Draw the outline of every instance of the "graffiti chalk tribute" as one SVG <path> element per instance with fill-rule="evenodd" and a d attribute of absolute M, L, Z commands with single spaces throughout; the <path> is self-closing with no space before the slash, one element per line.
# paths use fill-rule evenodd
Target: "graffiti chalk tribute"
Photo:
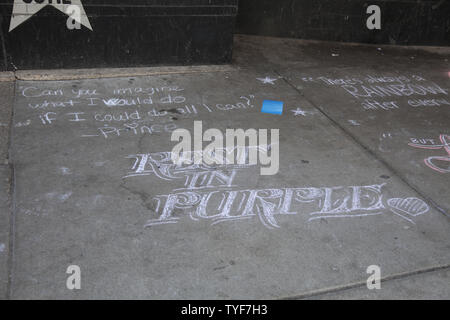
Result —
<path fill-rule="evenodd" d="M 361 104 L 363 110 L 393 110 L 400 109 L 400 102 L 394 99 L 406 97 L 411 97 L 406 103 L 411 107 L 415 108 L 426 107 L 436 107 L 450 105 L 450 101 L 447 98 L 449 90 L 440 86 L 434 82 L 430 81 L 419 75 L 405 76 L 380 76 L 368 75 L 360 77 L 333 78 L 325 76 L 315 77 L 304 76 L 300 78 L 304 82 L 321 84 L 330 87 L 339 87 Z M 434 96 L 442 96 L 438 98 Z"/>
<path fill-rule="evenodd" d="M 353 186 L 251 189 L 235 190 L 236 186 L 232 183 L 236 177 L 252 166 L 240 165 L 209 166 L 204 164 L 200 165 L 177 165 L 172 162 L 170 152 L 129 155 L 127 158 L 134 160 L 130 170 L 122 179 L 151 176 L 168 181 L 175 181 L 179 179 L 184 182 L 184 188 L 174 189 L 174 193 L 158 195 L 152 199 L 155 217 L 146 222 L 145 227 L 177 223 L 181 219 L 180 215 L 185 215 L 194 221 L 209 220 L 214 225 L 222 222 L 226 222 L 251 219 L 257 217 L 266 228 L 279 228 L 277 217 L 297 215 L 307 215 L 309 222 L 320 219 L 366 217 L 392 213 L 411 223 L 415 224 L 412 218 L 422 215 L 429 211 L 428 205 L 423 201 L 414 197 L 384 199 L 382 189 L 386 184 L 359 186 Z M 248 147 L 236 153 L 242 157 L 248 157 Z M 189 156 L 194 157 L 193 153 Z"/>
<path fill-rule="evenodd" d="M 40 124 L 47 127 L 57 124 L 73 125 L 84 124 L 79 130 L 82 138 L 111 140 L 117 137 L 151 135 L 161 133 L 171 133 L 178 128 L 176 121 L 180 117 L 197 117 L 204 113 L 227 112 L 246 112 L 254 108 L 255 95 L 249 94 L 238 95 L 234 101 L 214 103 L 190 103 L 186 97 L 184 88 L 177 85 L 167 85 L 169 86 L 127 87 L 111 88 L 104 91 L 100 89 L 89 87 L 70 89 L 61 87 L 51 88 L 39 88 L 35 86 L 19 86 L 20 93 L 27 101 L 27 107 L 34 112 L 32 116 Z M 22 119 L 22 123 L 34 119 Z"/>
<path fill-rule="evenodd" d="M 406 199 L 398 198 L 392 198 L 387 201 L 387 203 L 390 208 L 392 212 L 409 221 L 414 223 L 408 216 L 414 217 L 426 213 L 430 208 L 422 200 L 415 198 L 404 198 Z"/>
<path fill-rule="evenodd" d="M 144 154 L 129 155 L 127 158 L 135 160 L 129 172 L 123 178 L 127 178 L 145 176 L 155 176 L 162 180 L 173 181 L 180 179 L 184 180 L 184 189 L 193 190 L 207 188 L 219 188 L 223 187 L 228 188 L 234 187 L 233 181 L 239 171 L 254 166 L 250 164 L 249 157 L 252 149 L 265 152 L 271 151 L 271 144 L 267 147 L 261 146 L 252 146 L 228 148 L 223 148 L 222 154 L 235 154 L 237 162 L 233 163 L 229 162 L 225 156 L 225 163 L 221 165 L 209 165 L 204 163 L 198 164 L 193 163 L 194 157 L 204 157 L 206 153 L 202 150 L 198 151 L 188 151 L 183 154 L 183 158 L 192 160 L 192 164 L 175 164 L 172 160 L 172 152 L 163 152 Z M 208 156 L 213 157 L 213 155 Z"/>
<path fill-rule="evenodd" d="M 158 196 L 154 198 L 154 212 L 157 217 L 148 220 L 144 227 L 176 223 L 181 219 L 180 215 L 184 215 L 195 221 L 202 219 L 212 221 L 212 225 L 223 222 L 250 219 L 257 217 L 265 227 L 271 229 L 280 227 L 276 218 L 281 216 L 308 215 L 308 222 L 320 219 L 365 217 L 385 214 L 389 212 L 399 216 L 409 222 L 415 224 L 411 218 L 421 215 L 429 211 L 428 205 L 420 199 L 412 197 L 402 198 L 383 199 L 382 189 L 385 184 L 380 185 L 356 186 L 281 188 L 238 190 L 218 190 L 207 192 L 189 191 Z"/>
<path fill-rule="evenodd" d="M 447 156 L 432 156 L 425 159 L 424 158 L 424 162 L 427 166 L 435 171 L 442 173 L 450 173 L 450 135 L 445 134 L 441 134 L 439 138 L 441 144 L 435 144 L 433 139 L 411 139 L 412 142 L 407 145 L 417 148 L 435 150 L 443 149 L 447 152 Z"/>
<path fill-rule="evenodd" d="M 224 148 L 220 154 L 232 152 L 237 158 L 234 162 L 210 165 L 204 164 L 173 164 L 171 151 L 133 154 L 127 157 L 131 163 L 123 175 L 123 179 L 159 179 L 180 185 L 166 193 L 155 196 L 152 200 L 151 217 L 145 223 L 146 227 L 178 223 L 184 215 L 194 221 L 207 220 L 214 225 L 223 222 L 240 221 L 256 218 L 267 228 L 279 228 L 284 217 L 306 217 L 307 223 L 323 219 L 358 218 L 391 214 L 414 224 L 414 219 L 427 213 L 430 209 L 424 201 L 415 197 L 387 197 L 383 191 L 385 184 L 322 187 L 318 186 L 304 187 L 275 187 L 259 189 L 240 187 L 239 178 L 247 183 L 251 170 L 259 168 L 248 161 L 249 147 L 231 149 Z M 184 89 L 179 86 L 150 88 L 115 88 L 102 92 L 94 88 L 70 89 L 58 88 L 42 90 L 30 86 L 19 88 L 28 105 L 28 109 L 33 112 L 31 121 L 45 128 L 58 124 L 79 128 L 81 137 L 99 137 L 107 140 L 124 135 L 136 135 L 171 132 L 177 129 L 172 116 L 198 117 L 201 113 L 222 112 L 243 112 L 255 110 L 255 95 L 238 95 L 233 103 L 222 102 L 211 104 L 203 102 L 194 104 L 186 100 Z M 430 167 L 441 172 L 448 169 L 440 164 L 450 161 L 449 135 L 441 135 L 441 144 L 413 140 L 414 147 L 433 149 L 446 149 L 449 157 L 429 157 L 426 162 Z M 320 79 L 330 85 L 357 85 L 356 79 L 342 83 L 331 79 Z M 373 83 L 408 81 L 404 79 L 383 79 L 374 79 Z M 427 93 L 446 94 L 445 89 L 431 87 Z M 202 152 L 197 158 L 203 158 L 205 150 L 188 152 L 184 157 L 195 158 L 195 152 Z M 294 116 L 303 116 L 309 112 L 298 108 L 292 111 Z M 264 83 L 273 84 L 276 78 L 257 79 Z M 272 145 L 265 147 L 260 145 L 264 152 L 272 151 Z M 28 117 L 15 123 L 28 123 Z M 409 87 L 398 91 L 405 95 Z M 21 125 L 19 131 L 27 127 Z"/>

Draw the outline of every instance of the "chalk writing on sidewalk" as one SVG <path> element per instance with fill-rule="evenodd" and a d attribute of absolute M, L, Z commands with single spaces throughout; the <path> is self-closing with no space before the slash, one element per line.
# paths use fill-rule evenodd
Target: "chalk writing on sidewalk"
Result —
<path fill-rule="evenodd" d="M 445 134 L 441 134 L 439 138 L 440 143 L 436 145 L 434 139 L 411 139 L 411 143 L 407 144 L 413 147 L 418 148 L 435 150 L 444 149 L 448 154 L 444 156 L 432 156 L 425 159 L 424 158 L 424 162 L 427 166 L 435 171 L 442 173 L 450 173 L 450 135 Z"/>
<path fill-rule="evenodd" d="M 134 160 L 130 170 L 122 179 L 147 176 L 154 177 L 168 181 L 176 181 L 180 179 L 185 183 L 182 188 L 174 189 L 172 194 L 158 195 L 152 199 L 153 205 L 152 214 L 158 215 L 145 223 L 146 228 L 157 225 L 177 223 L 181 219 L 180 215 L 185 215 L 196 221 L 203 219 L 210 220 L 213 225 L 223 222 L 251 219 L 257 217 L 266 228 L 280 228 L 276 217 L 306 214 L 309 222 L 322 219 L 363 217 L 381 215 L 389 213 L 396 215 L 409 222 L 415 224 L 413 218 L 429 212 L 429 206 L 423 201 L 414 197 L 384 199 L 382 189 L 386 184 L 355 186 L 252 189 L 236 190 L 237 185 L 232 182 L 252 166 L 242 165 L 226 165 L 221 166 L 193 165 L 175 165 L 171 160 L 171 152 L 159 152 L 155 153 L 130 155 L 126 158 Z M 242 149 L 237 155 L 243 157 L 248 156 L 248 150 Z"/>
<path fill-rule="evenodd" d="M 31 118 L 16 122 L 16 127 L 25 127 L 21 124 L 37 119 L 36 123 L 46 127 L 65 125 L 71 129 L 75 126 L 79 126 L 79 134 L 81 138 L 102 139 L 110 140 L 118 137 L 150 135 L 162 133 L 170 133 L 178 128 L 176 120 L 201 116 L 200 114 L 220 112 L 239 112 L 253 109 L 255 105 L 255 94 L 241 94 L 231 101 L 218 101 L 214 103 L 208 101 L 203 96 L 197 97 L 201 102 L 196 101 L 192 102 L 187 101 L 185 89 L 177 85 L 163 86 L 107 88 L 100 89 L 89 87 L 67 89 L 59 86 L 51 88 L 42 88 L 31 85 L 28 86 L 19 86 L 20 95 L 26 99 L 26 104 L 31 113 Z"/>
<path fill-rule="evenodd" d="M 390 212 L 414 224 L 413 218 L 429 212 L 429 206 L 423 201 L 415 197 L 383 199 L 382 189 L 384 184 L 379 185 L 355 186 L 285 188 L 255 189 L 247 190 L 218 190 L 206 192 L 190 191 L 157 196 L 153 199 L 155 218 L 149 219 L 145 225 L 147 227 L 164 224 L 171 224 L 179 222 L 182 214 L 195 221 L 208 220 L 214 225 L 218 223 L 256 218 L 267 228 L 271 229 L 280 227 L 276 218 L 298 215 L 306 215 L 309 221 L 321 219 L 366 217 L 386 214 Z"/>
<path fill-rule="evenodd" d="M 191 190 L 207 188 L 218 188 L 223 187 L 227 188 L 236 187 L 232 183 L 238 172 L 252 166 L 249 162 L 249 156 L 251 149 L 261 150 L 265 152 L 272 150 L 270 144 L 268 148 L 263 146 L 252 146 L 228 148 L 223 148 L 221 154 L 235 154 L 236 158 L 236 162 L 229 164 L 226 156 L 224 165 L 209 165 L 204 163 L 198 164 L 174 164 L 172 160 L 172 152 L 162 152 L 143 154 L 130 155 L 126 158 L 135 159 L 131 169 L 123 178 L 127 178 L 145 176 L 155 176 L 162 180 L 173 181 L 179 179 L 184 180 L 184 187 L 177 190 L 186 189 Z M 205 155 L 203 150 L 198 151 L 188 151 L 183 154 L 184 158 L 193 159 L 196 153 L 201 153 L 202 159 Z M 212 157 L 215 155 L 211 154 L 208 156 Z"/>
<path fill-rule="evenodd" d="M 302 82 L 321 84 L 330 87 L 339 87 L 350 96 L 358 101 L 364 110 L 394 110 L 400 108 L 400 102 L 396 100 L 405 97 L 412 97 L 406 102 L 409 106 L 414 108 L 448 106 L 450 102 L 447 98 L 449 90 L 418 75 L 406 76 L 378 76 L 369 75 L 359 77 L 333 78 L 325 76 L 315 77 L 301 76 Z"/>

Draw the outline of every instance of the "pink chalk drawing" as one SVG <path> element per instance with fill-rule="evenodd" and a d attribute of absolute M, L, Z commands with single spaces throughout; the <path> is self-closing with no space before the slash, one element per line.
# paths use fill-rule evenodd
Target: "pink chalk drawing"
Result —
<path fill-rule="evenodd" d="M 441 134 L 440 137 L 441 144 L 437 145 L 433 144 L 419 143 L 409 143 L 410 146 L 418 148 L 427 149 L 443 149 L 447 152 L 447 156 L 434 156 L 424 159 L 425 164 L 430 168 L 438 172 L 443 173 L 450 173 L 450 135 L 445 134 Z"/>

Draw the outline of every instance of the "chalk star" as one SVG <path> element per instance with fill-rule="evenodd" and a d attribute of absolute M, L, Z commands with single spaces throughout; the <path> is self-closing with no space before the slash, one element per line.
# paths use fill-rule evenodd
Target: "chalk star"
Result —
<path fill-rule="evenodd" d="M 260 81 L 264 84 L 270 84 L 275 85 L 274 81 L 279 80 L 275 78 L 273 79 L 268 76 L 264 77 L 266 78 L 258 78 L 256 79 Z"/>
<path fill-rule="evenodd" d="M 298 107 L 296 110 L 292 110 L 290 111 L 294 113 L 294 116 L 303 115 L 301 116 L 306 116 L 307 113 L 309 113 L 305 111 Z"/>
<path fill-rule="evenodd" d="M 360 122 L 359 124 L 356 120 L 348 120 L 349 123 L 355 126 L 360 126 Z"/>
<path fill-rule="evenodd" d="M 70 4 L 36 3 L 31 3 L 27 4 L 22 0 L 14 0 L 13 10 L 10 25 L 9 31 L 11 31 L 30 18 L 46 6 L 50 5 L 70 16 L 74 20 L 79 23 L 83 25 L 92 31 L 91 25 L 83 7 L 81 0 L 72 0 Z M 74 14 L 74 10 L 68 10 L 70 6 L 77 6 L 79 9 L 79 15 Z M 56 0 L 53 2 L 57 2 Z"/>

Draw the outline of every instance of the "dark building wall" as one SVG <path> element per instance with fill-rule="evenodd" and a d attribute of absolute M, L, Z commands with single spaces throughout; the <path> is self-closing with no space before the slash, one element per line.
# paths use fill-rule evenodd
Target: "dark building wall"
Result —
<path fill-rule="evenodd" d="M 321 40 L 372 43 L 382 43 L 386 44 L 446 46 L 450 45 L 450 0 L 386 0 L 382 1 L 352 0 L 240 0 L 236 31 L 236 33 Z M 369 16 L 366 12 L 367 6 L 373 4 L 378 5 L 381 9 L 381 30 L 369 30 L 366 26 L 366 21 Z"/>
<path fill-rule="evenodd" d="M 79 30 L 69 30 L 66 26 L 68 15 L 48 5 L 10 32 L 9 30 L 14 0 L 0 0 L 0 39 L 1 43 L 0 54 L 0 69 L 7 70 L 23 69 L 113 67 L 124 67 L 164 65 L 222 64 L 231 62 L 232 51 L 233 29 L 237 12 L 237 0 L 80 0 L 93 29 L 93 32 L 84 26 Z"/>
<path fill-rule="evenodd" d="M 80 30 L 68 30 L 66 26 L 67 15 L 50 6 L 44 8 L 9 33 L 14 0 L 0 0 L 0 70 L 108 67 L 121 67 L 194 64 L 219 64 L 231 62 L 233 31 L 239 33 L 323 40 L 419 45 L 450 45 L 450 0 L 395 0 L 373 1 L 351 0 L 240 0 L 237 24 L 235 18 L 238 12 L 238 0 L 80 0 L 94 31 L 83 26 Z M 378 4 L 382 10 L 382 29 L 373 31 L 366 28 L 366 7 L 371 4 Z"/>

